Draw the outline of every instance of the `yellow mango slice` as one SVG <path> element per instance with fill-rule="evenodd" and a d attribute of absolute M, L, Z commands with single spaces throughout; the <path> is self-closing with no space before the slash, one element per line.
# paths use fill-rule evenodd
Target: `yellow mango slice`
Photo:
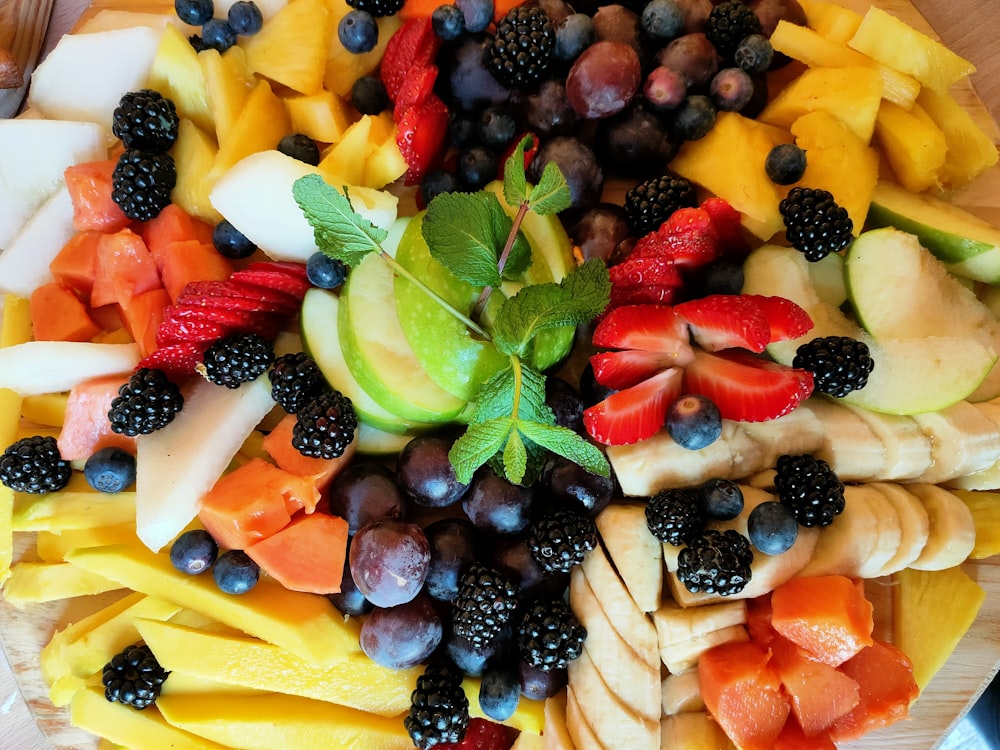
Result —
<path fill-rule="evenodd" d="M 172 100 L 180 117 L 191 119 L 206 132 L 214 132 L 215 125 L 204 76 L 197 53 L 184 35 L 175 25 L 167 24 L 164 30 L 149 73 L 148 86 Z"/>
<path fill-rule="evenodd" d="M 977 124 L 967 110 L 960 105 L 949 93 L 941 94 L 924 87 L 917 99 L 917 103 L 944 134 L 947 147 L 946 160 L 940 171 L 941 181 L 948 187 L 962 187 L 998 162 L 998 149 L 990 138 Z"/>
<path fill-rule="evenodd" d="M 68 563 L 20 562 L 11 567 L 11 574 L 3 591 L 4 599 L 17 609 L 25 609 L 27 605 L 102 593 L 122 588 L 120 584 L 110 580 L 101 575 L 81 570 Z"/>
<path fill-rule="evenodd" d="M 269 692 L 245 687 L 192 676 L 174 670 L 163 684 L 161 694 L 168 695 L 214 694 L 219 693 L 248 696 L 265 694 Z"/>
<path fill-rule="evenodd" d="M 948 490 L 964 502 L 972 514 L 976 530 L 976 539 L 974 547 L 969 557 L 973 559 L 984 559 L 1000 553 L 1000 492 L 974 491 L 955 489 Z"/>
<path fill-rule="evenodd" d="M 330 39 L 337 36 L 332 16 L 323 0 L 294 0 L 275 14 L 258 33 L 247 38 L 243 43 L 249 68 L 255 73 L 303 94 L 318 93 L 323 85 Z"/>
<path fill-rule="evenodd" d="M 800 0 L 800 4 L 805 12 L 807 25 L 826 39 L 835 43 L 844 44 L 855 34 L 862 21 L 862 15 L 850 9 L 826 0 Z"/>
<path fill-rule="evenodd" d="M 135 493 L 131 491 L 116 493 L 99 493 L 90 487 L 81 473 L 75 472 L 64 490 L 42 495 L 35 495 L 19 492 L 15 493 L 11 527 L 16 531 L 58 531 L 85 529 L 134 522 L 135 512 Z"/>
<path fill-rule="evenodd" d="M 0 348 L 17 345 L 31 340 L 32 334 L 29 300 L 12 295 L 6 295 L 4 299 L 3 315 L 0 319 Z M 15 492 L 0 484 L 0 587 L 8 579 L 13 558 L 13 526 L 12 521 L 15 499 Z M 16 441 L 20 422 L 22 399 L 17 393 L 8 389 L 0 389 L 0 450 Z"/>
<path fill-rule="evenodd" d="M 59 562 L 64 561 L 66 553 L 77 548 L 93 547 L 130 541 L 135 535 L 135 523 L 126 522 L 121 524 L 83 529 L 66 530 L 58 533 L 47 531 L 39 531 L 36 535 L 36 550 L 40 559 L 44 562 Z"/>
<path fill-rule="evenodd" d="M 879 110 L 875 128 L 875 135 L 878 145 L 901 185 L 911 192 L 919 193 L 939 184 L 938 175 L 944 166 L 947 156 L 947 144 L 944 134 L 916 103 L 908 111 L 885 100 Z"/>
<path fill-rule="evenodd" d="M 22 418 L 35 424 L 58 427 L 62 426 L 68 394 L 64 393 L 57 394 L 47 394 L 27 396 L 23 398 L 21 409 Z"/>

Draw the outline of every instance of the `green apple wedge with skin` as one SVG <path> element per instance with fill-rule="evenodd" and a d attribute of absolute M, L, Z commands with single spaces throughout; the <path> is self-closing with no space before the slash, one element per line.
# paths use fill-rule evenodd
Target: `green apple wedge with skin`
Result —
<path fill-rule="evenodd" d="M 920 338 L 932 336 L 955 336 L 975 341 L 994 352 L 1000 352 L 1000 321 L 964 284 L 949 273 L 944 264 L 922 246 L 915 235 L 892 228 L 882 228 L 862 233 L 847 251 L 845 262 L 845 280 L 849 298 L 859 322 L 876 340 Z M 974 401 L 988 400 L 1000 395 L 1000 368 L 995 368 L 969 398 Z"/>
<path fill-rule="evenodd" d="M 807 259 L 793 248 L 766 245 L 752 252 L 744 264 L 744 293 L 774 295 L 787 298 L 802 307 L 812 318 L 815 326 L 801 338 L 769 344 L 767 351 L 776 361 L 791 365 L 799 345 L 818 337 L 835 335 L 855 338 L 867 344 L 875 364 L 866 386 L 838 400 L 875 412 L 894 414 L 913 414 L 940 410 L 966 398 L 976 390 L 993 367 L 997 358 L 993 350 L 972 338 L 952 335 L 885 339 L 879 340 L 869 334 L 836 307 L 822 301 L 812 283 Z"/>

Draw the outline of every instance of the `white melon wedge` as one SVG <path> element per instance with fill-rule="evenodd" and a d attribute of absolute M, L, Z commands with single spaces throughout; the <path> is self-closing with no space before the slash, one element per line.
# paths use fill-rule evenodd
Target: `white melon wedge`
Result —
<path fill-rule="evenodd" d="M 952 493 L 935 485 L 914 482 L 905 487 L 922 502 L 929 516 L 929 533 L 927 542 L 919 557 L 911 563 L 910 567 L 919 570 L 941 570 L 953 567 L 965 561 L 974 548 L 976 535 L 974 520 L 968 506 Z"/>
<path fill-rule="evenodd" d="M 51 262 L 76 231 L 73 225 L 73 206 L 67 187 L 63 185 L 47 199 L 11 241 L 7 248 L 0 257 L 0 291 L 15 294 L 27 298 L 39 286 L 53 280 L 49 267 Z"/>
<path fill-rule="evenodd" d="M 221 388 L 206 381 L 198 381 L 185 396 L 184 406 L 173 421 L 163 429 L 137 440 L 137 497 L 136 518 L 137 536 L 151 550 L 158 551 L 184 529 L 198 513 L 201 498 L 216 482 L 252 431 L 274 406 L 267 375 L 236 389 Z"/>
<path fill-rule="evenodd" d="M 0 388 L 8 388 L 24 396 L 63 392 L 84 381 L 101 376 L 128 373 L 134 368 L 140 359 L 138 349 L 135 344 L 109 344 L 85 342 L 60 342 L 32 341 L 0 349 Z"/>

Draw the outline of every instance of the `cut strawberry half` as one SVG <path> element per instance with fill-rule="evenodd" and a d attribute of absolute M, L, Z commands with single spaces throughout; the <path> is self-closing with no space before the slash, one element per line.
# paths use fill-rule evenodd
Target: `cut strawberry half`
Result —
<path fill-rule="evenodd" d="M 249 264 L 245 269 L 251 271 L 274 271 L 282 273 L 304 281 L 308 280 L 307 268 L 305 263 L 290 261 L 256 261 Z"/>
<path fill-rule="evenodd" d="M 207 344 L 196 342 L 184 342 L 158 348 L 140 361 L 136 369 L 146 368 L 162 370 L 170 380 L 178 383 L 195 373 L 195 367 L 203 361 L 203 357 Z"/>
<path fill-rule="evenodd" d="M 464 738 L 456 743 L 441 743 L 436 746 L 439 750 L 507 750 L 510 744 L 510 739 L 506 727 L 488 720 L 475 717 L 470 719 Z"/>
<path fill-rule="evenodd" d="M 589 360 L 593 371 L 595 380 L 602 385 L 613 390 L 623 390 L 651 377 L 662 371 L 678 364 L 675 358 L 666 353 L 660 352 L 628 349 L 616 351 L 602 352 L 592 355 Z"/>
<path fill-rule="evenodd" d="M 406 110 L 424 103 L 431 96 L 439 72 L 437 66 L 432 65 L 413 69 L 405 76 L 395 101 L 393 115 L 394 121 L 398 123 L 401 119 Z"/>
<path fill-rule="evenodd" d="M 732 254 L 744 256 L 750 252 L 751 248 L 743 232 L 741 222 L 741 214 L 724 199 L 717 197 L 709 197 L 698 207 L 710 216 L 718 237 L 720 251 L 725 254 Z"/>
<path fill-rule="evenodd" d="M 213 342 L 227 334 L 227 327 L 210 321 L 188 319 L 190 320 L 164 320 L 157 329 L 156 342 L 158 347 L 162 347 L 180 343 L 196 343 Z"/>
<path fill-rule="evenodd" d="M 679 304 L 673 308 L 676 314 L 688 323 L 693 338 L 704 350 L 715 351 L 736 347 L 755 352 L 762 352 L 771 340 L 771 330 L 769 322 L 760 306 L 753 299 L 743 295 L 712 295 Z"/>
<path fill-rule="evenodd" d="M 723 418 L 737 421 L 756 422 L 777 418 L 790 412 L 813 392 L 813 375 L 808 371 L 784 366 L 738 350 L 711 353 L 695 350 L 693 360 L 684 370 L 683 382 L 685 391 L 705 396 L 715 403 Z"/>
<path fill-rule="evenodd" d="M 669 304 L 675 297 L 684 283 L 681 275 L 674 263 L 667 258 L 630 258 L 623 262 L 609 268 L 609 277 L 612 285 L 609 308 L 616 308 L 623 305 L 634 304 Z"/>
<path fill-rule="evenodd" d="M 188 304 L 206 304 L 214 306 L 233 306 L 269 312 L 288 314 L 294 313 L 299 308 L 299 301 L 293 296 L 284 292 L 254 285 L 225 280 L 226 281 L 210 281 L 192 282 L 187 285 L 177 301 L 177 305 Z M 231 301 L 240 299 L 249 301 L 248 307 Z"/>
<path fill-rule="evenodd" d="M 655 352 L 677 352 L 680 359 L 689 348 L 689 336 L 685 321 L 676 314 L 673 308 L 663 305 L 626 305 L 610 311 L 595 328 L 592 337 L 592 343 L 600 348 L 634 349 Z"/>
<path fill-rule="evenodd" d="M 584 424 L 588 434 L 598 442 L 608 445 L 620 445 L 631 444 L 651 437 L 663 428 L 668 408 L 680 396 L 683 371 L 679 368 L 669 368 L 627 389 L 618 391 L 597 404 L 585 410 L 583 416 Z"/>
<path fill-rule="evenodd" d="M 430 16 L 408 20 L 396 31 L 387 43 L 380 67 L 380 76 L 391 101 L 395 102 L 404 82 L 411 70 L 432 65 L 442 40 L 434 33 Z"/>
<path fill-rule="evenodd" d="M 710 262 L 721 254 L 718 235 L 711 216 L 703 209 L 686 207 L 677 210 L 655 231 L 640 238 L 630 254 L 629 259 L 638 258 L 658 258 L 671 260 L 680 268 L 697 268 Z"/>
<path fill-rule="evenodd" d="M 806 333 L 814 327 L 814 323 L 808 313 L 796 303 L 783 297 L 778 296 L 744 295 L 754 300 L 760 308 L 768 322 L 770 329 L 770 338 L 772 342 L 788 340 L 798 338 Z"/>
<path fill-rule="evenodd" d="M 289 274 L 279 270 L 259 269 L 253 269 L 249 269 L 235 271 L 230 277 L 231 281 L 281 292 L 286 294 L 300 301 L 311 287 L 310 281 Z"/>
<path fill-rule="evenodd" d="M 449 118 L 448 108 L 440 98 L 432 94 L 424 103 L 408 109 L 403 114 L 397 125 L 396 141 L 401 153 L 408 167 L 405 179 L 405 185 L 413 185 L 419 183 L 423 176 L 440 157 L 445 145 Z"/>

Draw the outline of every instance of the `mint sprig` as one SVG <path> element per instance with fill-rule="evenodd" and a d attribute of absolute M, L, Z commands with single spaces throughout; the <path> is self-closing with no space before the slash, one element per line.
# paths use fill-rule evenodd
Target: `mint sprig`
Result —
<path fill-rule="evenodd" d="M 356 213 L 351 205 L 347 186 L 342 194 L 322 179 L 321 175 L 305 175 L 294 182 L 292 189 L 294 198 L 313 229 L 317 247 L 324 253 L 341 261 L 351 267 L 356 266 L 364 257 L 373 252 L 381 252 L 381 243 L 389 236 L 387 231 L 373 224 Z"/>

